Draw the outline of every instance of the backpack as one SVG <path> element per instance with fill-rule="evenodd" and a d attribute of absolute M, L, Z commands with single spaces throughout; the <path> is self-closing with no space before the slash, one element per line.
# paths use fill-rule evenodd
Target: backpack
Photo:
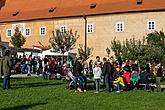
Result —
<path fill-rule="evenodd" d="M 133 71 L 133 73 L 131 75 L 132 78 L 135 78 L 139 77 L 139 73 L 135 71 Z"/>

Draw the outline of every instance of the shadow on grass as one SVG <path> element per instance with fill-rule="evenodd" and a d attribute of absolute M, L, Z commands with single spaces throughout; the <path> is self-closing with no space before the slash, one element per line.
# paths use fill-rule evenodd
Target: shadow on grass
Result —
<path fill-rule="evenodd" d="M 15 85 L 17 86 L 12 88 L 13 89 L 26 88 L 37 87 L 41 87 L 50 86 L 61 85 L 64 83 L 56 83 L 42 82 L 38 82 L 34 83 L 27 83 Z"/>
<path fill-rule="evenodd" d="M 46 102 L 44 103 L 36 103 L 24 105 L 19 105 L 17 106 L 4 108 L 0 109 L 1 110 L 28 110 L 26 109 L 30 108 L 40 105 L 44 105 L 48 103 Z"/>
<path fill-rule="evenodd" d="M 0 76 L 0 82 L 4 81 L 3 80 Z"/>

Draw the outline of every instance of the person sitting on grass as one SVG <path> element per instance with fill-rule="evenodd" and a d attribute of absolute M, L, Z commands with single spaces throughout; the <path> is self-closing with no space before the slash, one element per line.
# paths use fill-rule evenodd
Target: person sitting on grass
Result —
<path fill-rule="evenodd" d="M 131 74 L 131 78 L 130 78 L 132 82 L 133 86 L 132 84 L 132 89 L 136 89 L 135 90 L 139 88 L 139 85 L 140 75 L 138 71 L 138 67 L 134 68 L 134 69 Z"/>
<path fill-rule="evenodd" d="M 126 90 L 130 90 L 130 82 L 131 84 L 130 76 L 131 74 L 128 68 L 126 67 L 124 67 L 124 71 L 123 76 L 124 82 L 126 86 Z"/>
<path fill-rule="evenodd" d="M 148 90 L 150 91 L 151 90 L 150 85 L 150 79 L 149 81 L 150 75 L 149 74 L 144 67 L 141 67 L 140 79 L 140 83 L 143 84 L 145 84 L 144 89 L 145 90 L 149 91 Z"/>
<path fill-rule="evenodd" d="M 125 86 L 122 75 L 121 76 L 121 72 L 120 74 L 114 74 L 115 81 L 114 82 L 113 80 L 114 88 L 116 91 L 118 93 L 124 90 L 125 90 Z M 118 71 L 121 71 L 119 70 L 121 69 L 117 68 Z"/>
<path fill-rule="evenodd" d="M 69 77 L 71 82 L 69 84 L 67 88 L 71 89 L 75 89 L 75 92 L 83 92 L 82 89 L 82 83 L 79 78 L 74 76 L 73 73 L 72 73 L 70 68 L 66 68 L 65 71 L 66 72 L 67 72 L 66 76 Z"/>
<path fill-rule="evenodd" d="M 94 80 L 95 80 L 96 92 L 94 93 L 98 93 L 100 88 L 100 82 L 102 71 L 100 67 L 100 64 L 98 62 L 95 66 L 94 70 L 93 68 Z"/>

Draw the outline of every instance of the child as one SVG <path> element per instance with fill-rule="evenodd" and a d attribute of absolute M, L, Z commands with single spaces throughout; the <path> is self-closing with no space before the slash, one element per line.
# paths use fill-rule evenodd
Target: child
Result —
<path fill-rule="evenodd" d="M 130 81 L 131 83 L 130 76 L 131 74 L 128 68 L 126 67 L 124 67 L 124 71 L 123 76 L 124 82 L 126 86 L 126 89 L 129 90 L 130 88 Z"/>
<path fill-rule="evenodd" d="M 133 84 L 133 89 L 138 89 L 139 85 L 138 84 L 140 79 L 140 75 L 138 71 L 138 67 L 137 67 L 132 71 L 131 76 L 131 80 Z"/>
<path fill-rule="evenodd" d="M 115 80 L 113 83 L 114 85 L 114 89 L 118 90 L 116 92 L 118 93 L 123 90 L 125 89 L 125 85 L 122 77 L 120 74 L 114 74 Z M 119 69 L 120 68 L 116 69 L 119 70 Z"/>
<path fill-rule="evenodd" d="M 96 88 L 96 93 L 100 92 L 99 91 L 100 85 L 100 81 L 102 72 L 100 67 L 100 63 L 97 63 L 93 70 L 94 77 Z"/>

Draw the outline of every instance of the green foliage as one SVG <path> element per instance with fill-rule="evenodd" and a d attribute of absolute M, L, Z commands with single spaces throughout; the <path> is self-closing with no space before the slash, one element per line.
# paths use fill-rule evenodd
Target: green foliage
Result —
<path fill-rule="evenodd" d="M 10 41 L 13 46 L 16 47 L 21 48 L 19 47 L 23 46 L 26 41 L 25 37 L 23 36 L 21 32 L 20 32 L 18 27 L 16 27 L 14 35 L 12 36 Z"/>
<path fill-rule="evenodd" d="M 122 45 L 120 41 L 116 40 L 116 38 L 114 38 L 114 39 L 111 43 L 111 48 L 113 52 L 114 52 L 116 57 L 119 57 L 122 52 Z"/>
<path fill-rule="evenodd" d="M 93 48 L 89 48 L 89 47 L 86 48 L 86 52 L 85 52 L 84 46 L 80 44 L 78 50 L 79 57 L 83 59 L 84 60 L 86 60 L 90 58 L 93 50 Z"/>
<path fill-rule="evenodd" d="M 116 57 L 122 56 L 121 57 L 125 60 L 137 60 L 141 63 L 145 63 L 149 62 L 152 63 L 156 63 L 160 62 L 162 63 L 164 62 L 165 54 L 165 36 L 164 32 L 160 31 L 160 32 L 155 31 L 157 32 L 150 33 L 145 37 L 141 40 L 135 40 L 135 38 L 127 39 L 123 42 L 120 41 L 115 39 L 111 42 L 112 47 L 111 48 L 113 52 L 114 52 Z"/>
<path fill-rule="evenodd" d="M 50 38 L 49 41 L 54 49 L 61 52 L 68 51 L 74 48 L 75 48 L 75 46 L 76 42 L 79 37 L 79 35 L 77 35 L 77 30 L 74 34 L 72 31 L 73 30 L 62 32 L 61 31 L 57 29 L 55 33 L 53 30 L 52 35 L 53 33 L 53 37 Z"/>

